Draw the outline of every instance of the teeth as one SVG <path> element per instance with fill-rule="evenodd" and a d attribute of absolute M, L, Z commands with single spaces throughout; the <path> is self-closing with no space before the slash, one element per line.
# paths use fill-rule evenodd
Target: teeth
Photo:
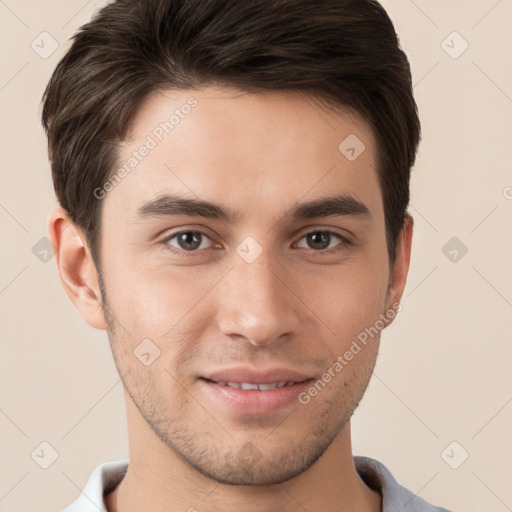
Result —
<path fill-rule="evenodd" d="M 240 388 L 244 390 L 258 390 L 258 384 L 242 383 L 241 382 Z"/>
<path fill-rule="evenodd" d="M 288 385 L 293 385 L 295 381 L 283 381 L 275 383 L 256 384 L 252 383 L 226 382 L 220 381 L 216 383 L 219 385 L 225 385 L 233 388 L 245 390 L 258 390 L 263 391 L 275 389 L 284 387 Z"/>
<path fill-rule="evenodd" d="M 274 389 L 279 386 L 278 385 L 277 383 L 271 383 L 267 384 L 259 384 L 258 387 L 259 390 L 264 390 L 262 391 Z"/>

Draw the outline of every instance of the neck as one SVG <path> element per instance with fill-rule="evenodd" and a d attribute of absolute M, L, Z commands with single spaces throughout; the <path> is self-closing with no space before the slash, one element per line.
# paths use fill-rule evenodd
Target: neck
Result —
<path fill-rule="evenodd" d="M 108 512 L 176 512 L 180 511 L 201 512 L 237 512 L 242 509 L 246 512 L 268 512 L 279 510 L 290 512 L 309 510 L 327 510 L 335 512 L 347 512 L 355 510 L 362 512 L 381 512 L 381 496 L 366 486 L 357 473 L 352 456 L 350 434 L 350 422 L 346 425 L 319 459 L 308 469 L 294 478 L 278 484 L 253 486 L 247 485 L 229 485 L 217 482 L 199 472 L 167 447 L 153 432 L 137 412 L 132 410 L 128 412 L 129 427 L 130 463 L 125 477 L 112 493 L 107 496 L 106 503 Z"/>

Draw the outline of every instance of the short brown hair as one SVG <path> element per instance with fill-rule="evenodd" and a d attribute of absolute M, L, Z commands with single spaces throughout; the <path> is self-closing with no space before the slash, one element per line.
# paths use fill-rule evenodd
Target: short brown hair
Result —
<path fill-rule="evenodd" d="M 420 138 L 420 123 L 412 89 L 410 68 L 391 21 L 382 6 L 375 0 L 118 0 L 102 9 L 74 35 L 71 46 L 57 66 L 44 92 L 42 122 L 48 137 L 48 149 L 57 198 L 72 220 L 84 230 L 97 267 L 102 202 L 92 193 L 114 173 L 118 155 L 117 147 L 127 136 L 135 110 L 151 92 L 167 89 L 191 89 L 214 84 L 234 87 L 244 91 L 272 90 L 299 91 L 325 100 L 330 104 L 348 107 L 359 113 L 370 125 L 376 139 L 378 154 L 378 173 L 384 204 L 388 253 L 391 264 L 395 260 L 397 240 L 404 221 L 409 200 L 410 175 Z"/>

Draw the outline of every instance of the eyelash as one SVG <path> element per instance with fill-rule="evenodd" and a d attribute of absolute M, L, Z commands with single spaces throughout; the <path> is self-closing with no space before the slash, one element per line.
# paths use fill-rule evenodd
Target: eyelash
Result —
<path fill-rule="evenodd" d="M 337 238 L 341 241 L 334 247 L 329 249 L 324 249 L 320 250 L 300 248 L 311 251 L 316 254 L 321 255 L 330 255 L 348 250 L 352 243 L 349 239 L 334 231 L 328 230 L 314 230 L 303 234 L 298 241 L 305 239 L 308 235 L 317 234 L 328 234 Z M 209 248 L 207 249 L 198 249 L 189 251 L 176 249 L 169 244 L 170 241 L 179 235 L 192 233 L 208 239 L 212 241 L 210 237 L 201 231 L 195 230 L 185 230 L 174 233 L 166 238 L 162 242 L 164 248 L 179 257 L 187 258 L 191 257 L 195 257 L 200 253 L 205 252 L 209 252 L 216 249 Z"/>

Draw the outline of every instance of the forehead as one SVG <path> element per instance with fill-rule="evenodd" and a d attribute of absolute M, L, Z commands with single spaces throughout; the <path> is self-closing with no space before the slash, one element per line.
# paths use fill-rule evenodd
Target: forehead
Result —
<path fill-rule="evenodd" d="M 223 87 L 208 87 L 203 89 L 162 91 L 152 94 L 139 107 L 133 119 L 129 137 L 120 147 L 115 175 L 104 205 L 105 210 L 123 211 L 128 215 L 134 214 L 143 203 L 165 193 L 175 193 L 229 205 L 232 210 L 275 214 L 287 203 L 296 204 L 299 199 L 306 196 L 310 199 L 340 193 L 351 194 L 370 203 L 379 204 L 380 196 L 376 171 L 376 159 L 374 137 L 366 122 L 358 115 L 348 109 L 332 109 L 312 97 L 291 92 L 273 91 L 249 93 Z"/>

